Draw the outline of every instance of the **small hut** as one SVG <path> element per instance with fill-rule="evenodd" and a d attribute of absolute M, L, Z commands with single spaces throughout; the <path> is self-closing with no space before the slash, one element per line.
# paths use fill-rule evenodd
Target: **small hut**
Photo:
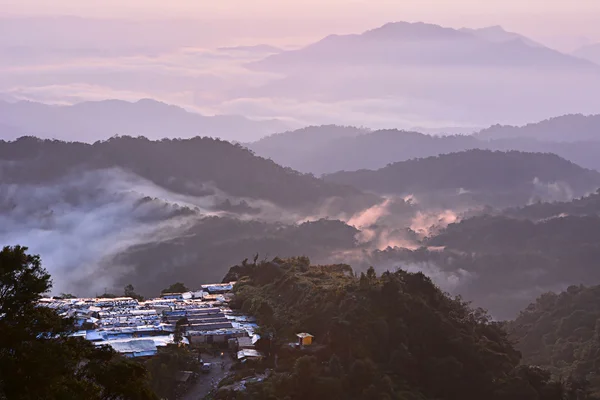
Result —
<path fill-rule="evenodd" d="M 313 340 L 314 336 L 308 333 L 299 333 L 296 335 L 298 338 L 298 345 L 302 346 L 306 346 L 311 345 Z"/>

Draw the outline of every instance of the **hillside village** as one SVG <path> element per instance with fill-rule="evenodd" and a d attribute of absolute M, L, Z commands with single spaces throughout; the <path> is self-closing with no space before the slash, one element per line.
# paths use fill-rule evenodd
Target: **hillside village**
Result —
<path fill-rule="evenodd" d="M 232 311 L 227 304 L 233 295 L 232 289 L 235 282 L 203 285 L 200 290 L 181 293 L 164 293 L 158 298 L 139 301 L 130 297 L 106 298 L 44 298 L 39 301 L 42 305 L 55 309 L 60 315 L 75 319 L 78 329 L 73 335 L 82 337 L 99 345 L 108 345 L 118 352 L 128 357 L 150 357 L 157 354 L 158 348 L 172 344 L 230 344 L 232 348 L 237 349 L 239 341 L 243 348 L 252 348 L 260 336 L 254 332 L 258 326 L 254 318 Z M 240 358 L 247 357 L 249 353 L 240 352 Z M 177 338 L 176 330 L 180 329 L 181 339 Z"/>

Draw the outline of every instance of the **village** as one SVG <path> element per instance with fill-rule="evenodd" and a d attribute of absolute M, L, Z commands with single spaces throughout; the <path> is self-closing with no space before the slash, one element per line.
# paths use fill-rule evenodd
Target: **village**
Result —
<path fill-rule="evenodd" d="M 77 330 L 71 334 L 83 338 L 99 346 L 107 345 L 124 356 L 142 361 L 156 356 L 161 349 L 170 345 L 185 346 L 198 351 L 198 371 L 176 371 L 182 399 L 200 399 L 217 388 L 217 384 L 224 378 L 232 365 L 259 361 L 266 357 L 264 353 L 256 349 L 256 344 L 261 338 L 255 318 L 230 309 L 229 303 L 233 297 L 232 289 L 236 282 L 224 283 L 202 285 L 199 290 L 180 293 L 162 293 L 160 297 L 141 301 L 131 297 L 99 298 L 41 298 L 40 305 L 54 309 L 63 317 L 74 319 Z M 290 345 L 311 345 L 312 334 L 299 333 L 297 342 Z M 244 390 L 244 381 L 236 384 L 238 390 Z"/>

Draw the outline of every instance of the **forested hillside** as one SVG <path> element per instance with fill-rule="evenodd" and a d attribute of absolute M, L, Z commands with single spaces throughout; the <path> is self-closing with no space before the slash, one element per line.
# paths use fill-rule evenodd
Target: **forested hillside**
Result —
<path fill-rule="evenodd" d="M 598 131 L 593 126 L 579 134 L 579 130 L 561 122 L 562 118 L 587 119 L 592 121 L 593 117 L 577 116 L 554 118 L 539 129 L 540 137 L 521 136 L 518 134 L 523 127 L 510 127 L 516 135 L 505 137 L 487 137 L 485 132 L 508 129 L 504 127 L 491 127 L 480 134 L 468 135 L 450 135 L 446 131 L 442 137 L 419 133 L 426 130 L 407 131 L 393 129 L 372 131 L 356 135 L 356 128 L 323 126 L 304 129 L 266 137 L 258 141 L 246 145 L 258 155 L 270 159 L 281 165 L 290 167 L 299 171 L 318 174 L 365 169 L 380 169 L 391 163 L 474 149 L 552 153 L 586 168 L 600 170 L 600 159 L 596 156 L 600 151 L 600 141 L 592 133 Z"/>
<path fill-rule="evenodd" d="M 356 237 L 359 231 L 337 220 L 322 220 L 295 225 L 274 224 L 257 221 L 244 221 L 233 218 L 209 217 L 200 220 L 174 238 L 165 240 L 135 245 L 119 253 L 103 272 L 119 276 L 118 287 L 130 282 L 136 282 L 136 287 L 143 293 L 153 293 L 158 292 L 165 281 L 177 280 L 187 282 L 191 285 L 220 280 L 231 265 L 257 254 L 261 259 L 278 255 L 283 257 L 303 254 L 322 260 L 328 259 L 332 254 L 357 249 Z M 115 267 L 122 265 L 130 266 L 127 274 L 119 274 Z"/>
<path fill-rule="evenodd" d="M 90 145 L 82 143 L 42 140 L 26 136 L 13 142 L 0 142 L 0 173 L 3 183 L 20 184 L 32 184 L 59 179 L 69 173 L 112 168 L 120 168 L 135 174 L 171 191 L 187 195 L 199 196 L 212 194 L 215 187 L 232 196 L 266 200 L 283 206 L 296 207 L 318 202 L 330 197 L 367 199 L 356 189 L 329 184 L 309 175 L 304 175 L 290 169 L 281 167 L 272 161 L 255 156 L 248 150 L 238 145 L 212 138 L 201 138 L 152 141 L 142 137 L 117 137 Z"/>
<path fill-rule="evenodd" d="M 596 190 L 600 183 L 600 173 L 582 168 L 555 155 L 512 151 L 506 152 L 479 150 L 467 151 L 395 163 L 378 170 L 362 170 L 351 172 L 340 172 L 323 176 L 326 181 L 353 186 L 364 190 L 382 194 L 415 195 L 424 194 L 428 195 L 439 194 L 461 196 L 466 200 L 497 206 L 521 205 L 540 197 L 558 200 L 568 200 L 573 194 L 583 195 Z"/>
<path fill-rule="evenodd" d="M 569 389 L 557 381 L 551 381 L 548 373 L 533 367 L 519 366 L 520 356 L 499 324 L 492 322 L 483 310 L 474 310 L 459 299 L 453 299 L 442 293 L 425 275 L 398 271 L 377 276 L 372 269 L 356 278 L 347 265 L 312 266 L 306 257 L 253 264 L 244 263 L 231 269 L 225 280 L 237 279 L 235 306 L 256 315 L 265 332 L 273 332 L 276 344 L 272 351 L 278 355 L 277 370 L 263 382 L 247 384 L 247 392 L 237 394 L 224 388 L 216 394 L 216 398 L 272 399 L 286 397 L 292 399 L 486 399 L 563 400 L 562 394 Z M 300 331 L 313 333 L 317 343 L 312 349 L 292 351 L 285 343 Z"/>
<path fill-rule="evenodd" d="M 582 396 L 576 399 L 584 398 L 583 393 L 591 393 L 600 397 L 600 367 L 598 360 L 600 353 L 600 286 L 587 287 L 581 286 L 572 286 L 562 293 L 545 293 L 527 308 L 513 321 L 507 325 L 511 338 L 515 340 L 517 349 L 522 353 L 524 362 L 545 367 L 557 377 L 570 378 L 577 382 Z"/>
<path fill-rule="evenodd" d="M 600 215 L 600 188 L 596 193 L 566 202 L 540 202 L 523 207 L 508 209 L 502 211 L 502 215 L 519 218 L 526 218 L 534 220 L 538 220 L 561 216 L 587 216 Z"/>

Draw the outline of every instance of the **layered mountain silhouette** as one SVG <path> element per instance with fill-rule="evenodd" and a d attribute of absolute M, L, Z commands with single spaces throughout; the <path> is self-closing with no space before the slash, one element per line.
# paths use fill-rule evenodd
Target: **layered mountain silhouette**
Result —
<path fill-rule="evenodd" d="M 388 119 L 403 121 L 410 126 L 420 125 L 424 121 L 447 125 L 486 126 L 496 123 L 521 124 L 554 116 L 573 113 L 591 114 L 599 112 L 594 102 L 600 89 L 600 66 L 590 61 L 546 47 L 518 34 L 496 27 L 474 30 L 459 30 L 426 23 L 395 22 L 359 34 L 331 35 L 302 48 L 282 52 L 248 64 L 247 68 L 280 74 L 281 78 L 269 82 L 250 91 L 248 97 L 298 99 L 330 103 L 349 104 L 352 110 L 380 117 L 376 121 Z M 379 121 L 377 127 L 387 127 Z M 335 121 L 343 123 L 343 118 Z"/>
<path fill-rule="evenodd" d="M 242 146 L 211 138 L 201 138 L 152 141 L 142 137 L 136 138 L 125 136 L 91 144 L 43 140 L 31 137 L 24 137 L 12 142 L 0 141 L 0 178 L 4 184 L 46 184 L 59 181 L 73 174 L 92 171 L 102 171 L 116 168 L 136 175 L 151 182 L 168 191 L 184 195 L 200 197 L 213 195 L 215 188 L 229 196 L 268 201 L 283 207 L 294 208 L 317 206 L 326 199 L 334 197 L 348 200 L 355 205 L 365 206 L 375 199 L 371 196 L 362 194 L 358 189 L 328 183 L 309 175 L 304 175 L 254 155 Z"/>
<path fill-rule="evenodd" d="M 600 132 L 600 122 L 597 116 L 569 115 L 521 127 L 503 126 L 495 126 L 485 129 L 474 135 L 433 136 L 417 132 L 394 130 L 363 131 L 350 127 L 312 127 L 283 134 L 273 135 L 247 145 L 256 154 L 273 160 L 279 164 L 301 171 L 319 174 L 336 172 L 341 170 L 376 169 L 381 168 L 390 163 L 412 159 L 471 149 L 514 150 L 533 152 L 553 153 L 584 167 L 600 170 L 600 160 L 597 156 L 600 151 L 600 142 L 595 132 Z"/>
<path fill-rule="evenodd" d="M 325 181 L 347 185 L 381 194 L 413 195 L 426 194 L 430 196 L 436 193 L 452 195 L 464 198 L 470 202 L 500 206 L 524 204 L 537 199 L 548 200 L 569 200 L 574 196 L 580 196 L 596 190 L 600 185 L 600 172 L 588 170 L 552 154 L 530 153 L 511 151 L 507 152 L 480 150 L 471 150 L 437 156 L 394 163 L 378 170 L 361 170 L 350 172 L 340 172 L 324 176 Z"/>
<path fill-rule="evenodd" d="M 178 137 L 188 138 L 200 135 L 225 138 L 230 140 L 257 139 L 268 134 L 285 130 L 287 125 L 277 120 L 255 121 L 236 115 L 205 116 L 187 111 L 179 107 L 148 99 L 144 99 L 134 103 L 118 100 L 111 100 L 79 103 L 71 106 L 56 106 L 24 101 L 14 103 L 0 102 L 0 124 L 8 125 L 28 135 L 68 140 L 93 141 L 116 135 L 145 136 L 149 138 Z"/>
<path fill-rule="evenodd" d="M 273 55 L 251 65 L 255 68 L 274 70 L 290 68 L 294 69 L 304 65 L 373 65 L 434 66 L 488 66 L 515 67 L 529 66 L 562 67 L 592 69 L 597 67 L 591 63 L 533 43 L 530 39 L 495 28 L 484 30 L 457 30 L 432 24 L 420 23 L 394 22 L 361 34 L 343 35 L 332 35 L 306 47 Z"/>
<path fill-rule="evenodd" d="M 545 120 L 537 123 L 533 123 L 518 127 L 514 126 L 506 126 L 496 125 L 483 130 L 476 134 L 477 138 L 489 139 L 524 138 L 549 141 L 569 142 L 584 141 L 600 141 L 600 115 L 591 115 L 587 116 L 578 114 L 576 115 L 566 115 Z"/>
<path fill-rule="evenodd" d="M 502 26 L 491 26 L 477 29 L 465 28 L 461 28 L 459 31 L 470 34 L 491 42 L 502 43 L 509 42 L 515 40 L 520 40 L 532 47 L 546 47 L 546 46 L 518 33 L 506 31 Z"/>

